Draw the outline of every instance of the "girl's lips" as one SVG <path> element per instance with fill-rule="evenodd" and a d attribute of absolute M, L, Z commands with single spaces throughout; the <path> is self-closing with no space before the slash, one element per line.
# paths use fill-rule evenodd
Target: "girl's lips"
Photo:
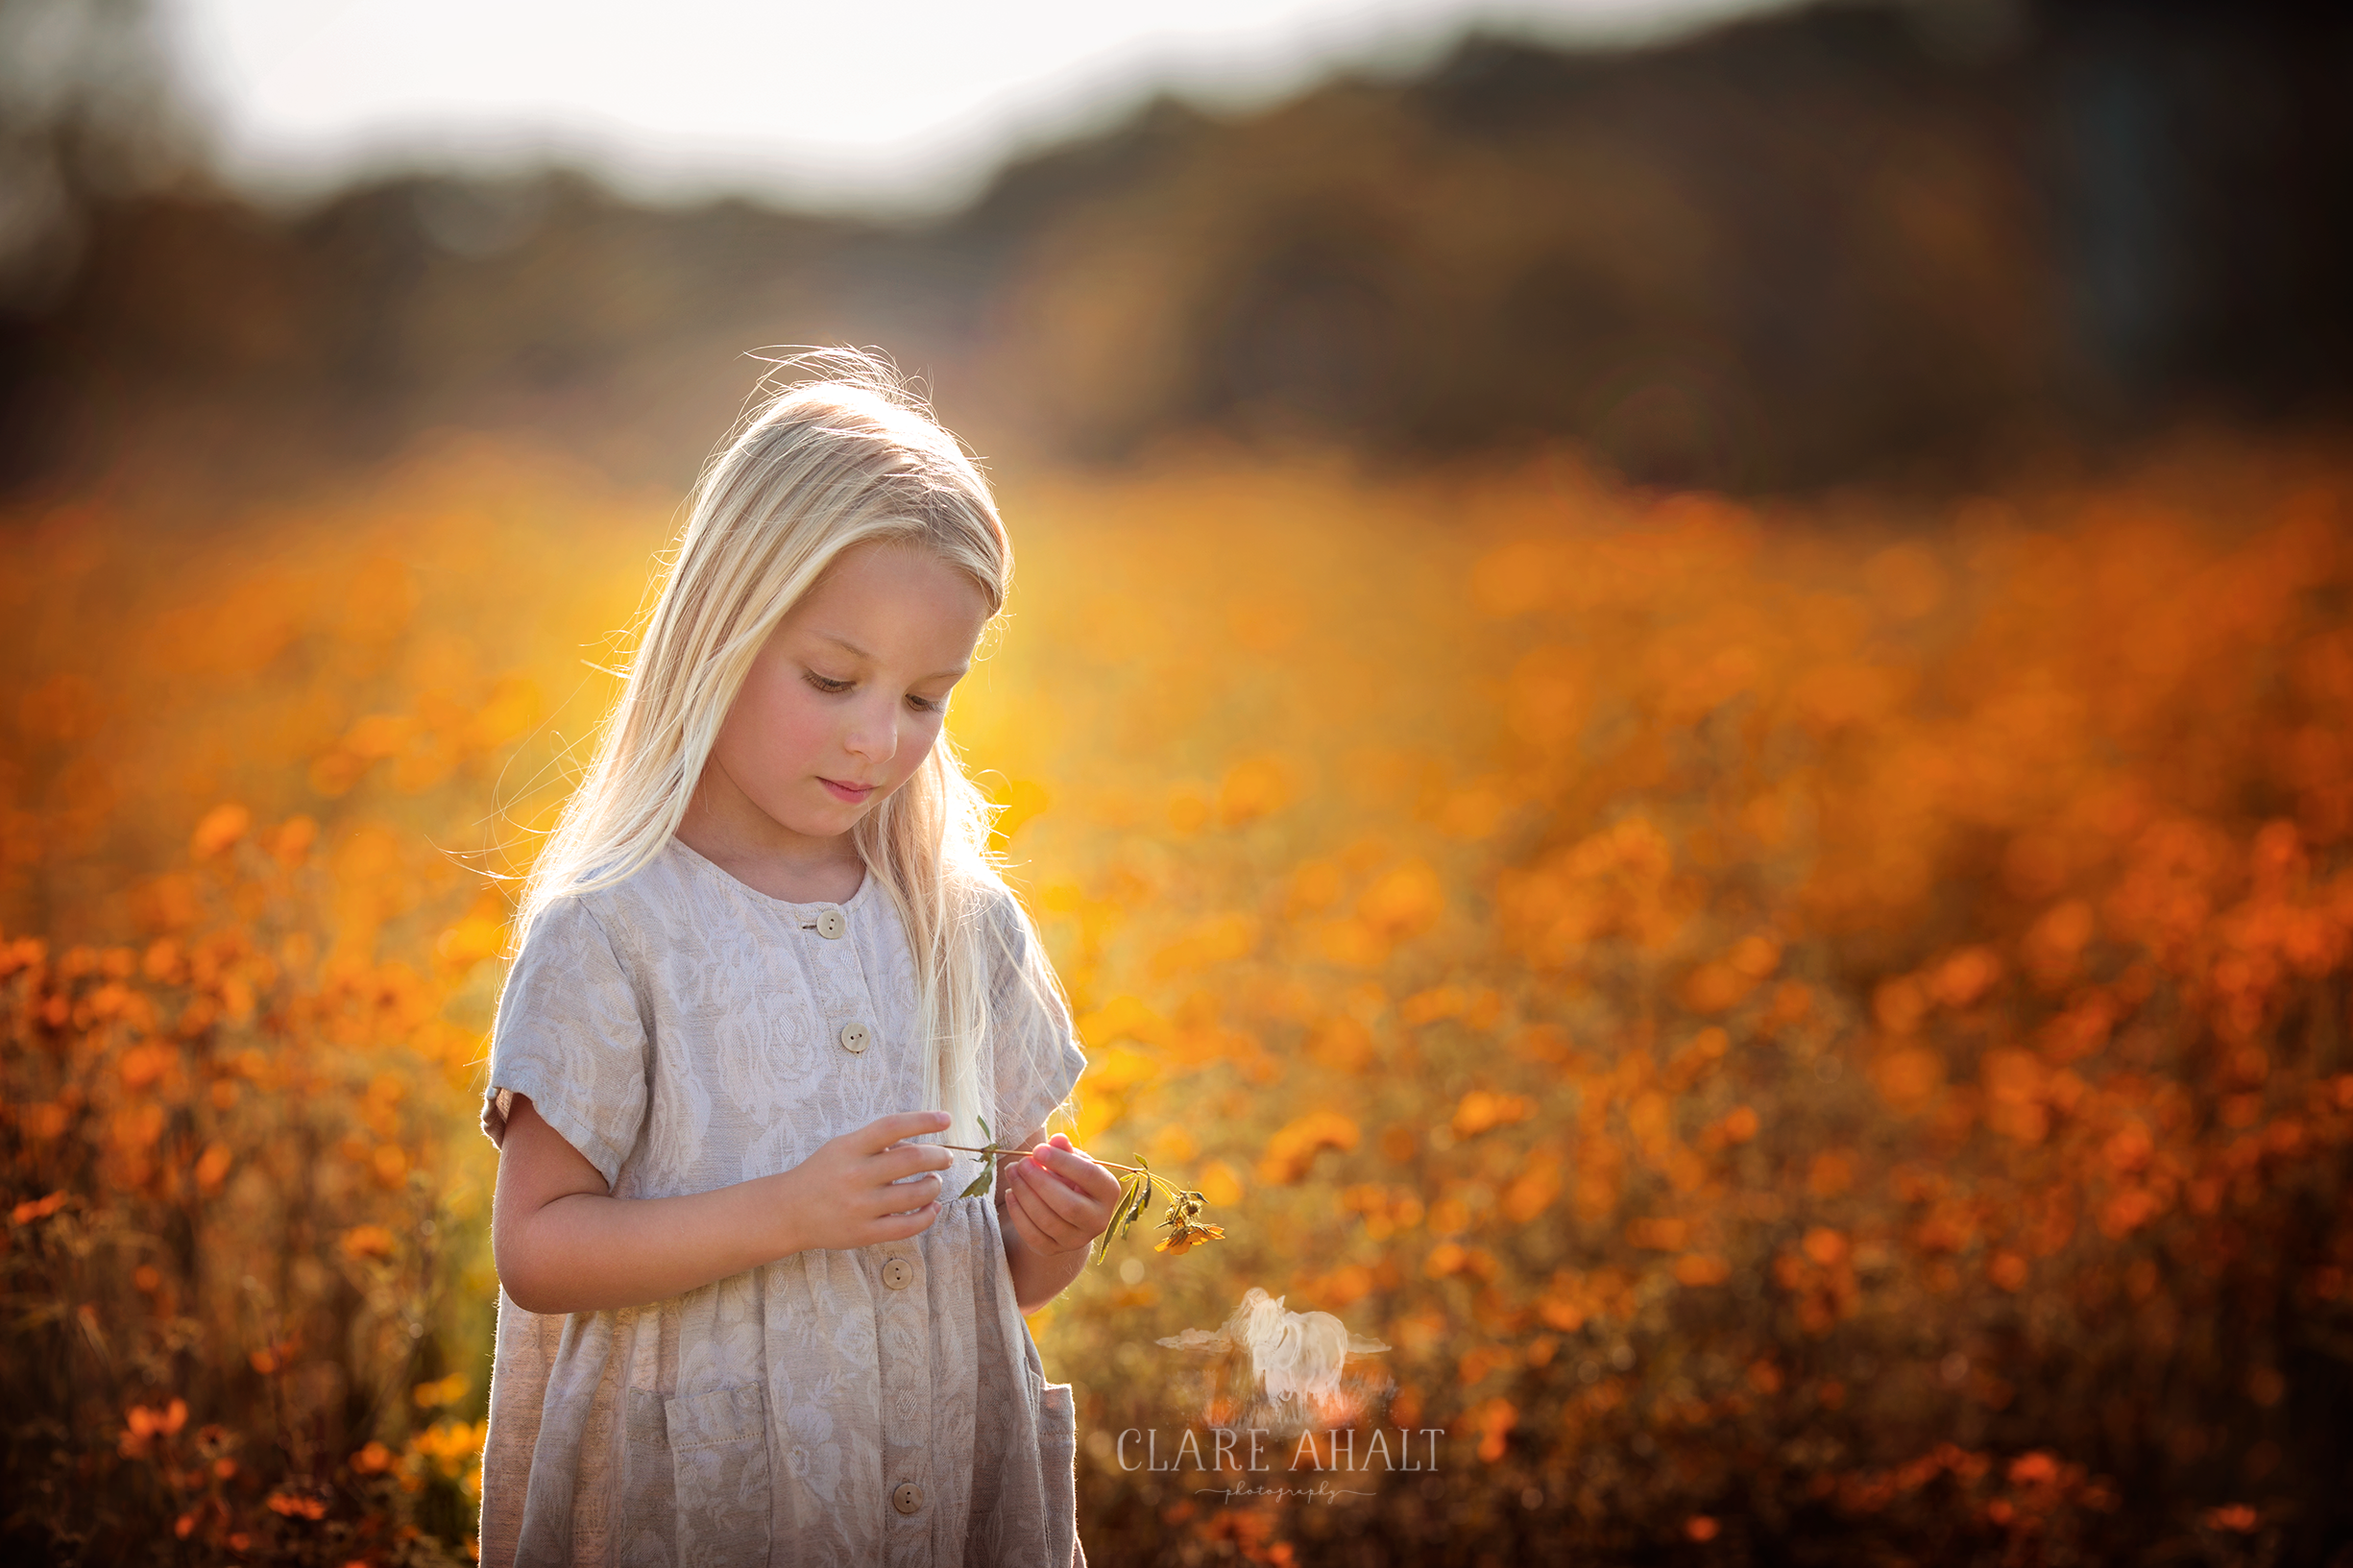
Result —
<path fill-rule="evenodd" d="M 852 786 L 843 784 L 828 779 L 819 780 L 837 799 L 853 804 L 863 802 L 872 794 L 875 786 Z"/>

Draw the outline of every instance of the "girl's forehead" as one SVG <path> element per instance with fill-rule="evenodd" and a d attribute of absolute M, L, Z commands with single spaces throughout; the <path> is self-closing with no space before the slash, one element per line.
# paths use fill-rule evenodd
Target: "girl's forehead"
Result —
<path fill-rule="evenodd" d="M 955 647 L 967 654 L 993 612 L 988 596 L 968 573 L 932 549 L 892 542 L 869 542 L 846 551 L 779 621 L 778 631 L 815 637 L 872 659 L 899 648 Z"/>
<path fill-rule="evenodd" d="M 985 603 L 987 593 L 966 569 L 941 552 L 918 542 L 880 540 L 862 542 L 840 552 L 795 608 L 820 602 L 878 604 L 893 600 L 970 597 Z"/>

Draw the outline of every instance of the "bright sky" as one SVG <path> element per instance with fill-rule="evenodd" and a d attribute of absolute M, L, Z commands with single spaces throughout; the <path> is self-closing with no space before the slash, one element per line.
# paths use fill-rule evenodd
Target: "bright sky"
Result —
<path fill-rule="evenodd" d="M 942 208 L 968 197 L 1010 153 L 1105 125 L 1155 87 L 1169 86 L 1209 109 L 1242 109 L 1274 101 L 1340 67 L 1400 73 L 1442 54 L 1468 27 L 1564 42 L 1630 42 L 1670 35 L 1777 0 L 156 0 L 190 90 L 214 122 L 226 170 L 256 190 L 302 194 L 368 171 L 425 165 L 513 170 L 553 156 L 588 164 L 634 195 L 660 199 L 736 189 L 818 207 L 907 212 Z"/>

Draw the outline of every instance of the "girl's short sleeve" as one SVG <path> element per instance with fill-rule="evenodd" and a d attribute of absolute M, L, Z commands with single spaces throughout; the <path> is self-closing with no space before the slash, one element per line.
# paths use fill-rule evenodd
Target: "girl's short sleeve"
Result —
<path fill-rule="evenodd" d="M 991 1032 L 999 1123 L 991 1130 L 1007 1141 L 1043 1127 L 1047 1116 L 1066 1099 L 1086 1067 L 1086 1056 L 1041 951 L 1034 952 L 1034 967 L 1030 961 L 1039 940 L 1025 912 L 1008 891 L 992 898 L 990 912 L 1003 940 L 995 945 L 991 992 Z"/>
<path fill-rule="evenodd" d="M 495 1145 L 502 1144 L 513 1095 L 527 1095 L 539 1115 L 613 1184 L 638 1138 L 647 1104 L 647 1035 L 633 983 L 604 928 L 582 897 L 563 898 L 545 908 L 527 934 L 502 989 L 495 1022 L 482 1126 Z"/>

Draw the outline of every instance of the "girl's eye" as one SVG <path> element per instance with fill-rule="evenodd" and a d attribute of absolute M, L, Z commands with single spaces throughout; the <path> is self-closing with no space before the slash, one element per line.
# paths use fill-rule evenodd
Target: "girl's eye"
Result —
<path fill-rule="evenodd" d="M 807 683 L 819 692 L 830 695 L 843 694 L 853 689 L 857 683 L 850 680 L 836 680 L 805 668 L 804 677 Z M 916 712 L 929 713 L 943 711 L 946 699 L 932 699 L 910 693 L 906 700 Z"/>

